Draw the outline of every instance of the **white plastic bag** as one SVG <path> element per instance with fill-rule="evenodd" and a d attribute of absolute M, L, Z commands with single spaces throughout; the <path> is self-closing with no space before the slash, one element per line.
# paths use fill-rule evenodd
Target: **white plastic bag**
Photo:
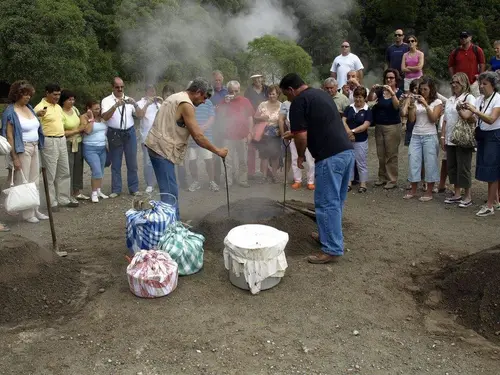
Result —
<path fill-rule="evenodd" d="M 40 199 L 38 190 L 34 182 L 30 183 L 27 181 L 22 170 L 18 171 L 14 170 L 12 174 L 10 188 L 3 190 L 3 193 L 7 195 L 4 205 L 7 212 L 18 212 L 34 208 L 40 206 Z M 17 172 L 21 173 L 23 183 L 14 187 L 14 174 Z"/>
<path fill-rule="evenodd" d="M 154 250 L 141 250 L 135 254 L 131 262 L 127 268 L 127 275 L 130 289 L 132 293 L 139 297 L 146 298 L 153 298 L 165 296 L 170 293 L 176 288 L 178 279 L 178 265 L 167 253 Z"/>
<path fill-rule="evenodd" d="M 0 135 L 0 155 L 8 155 L 11 151 L 11 146 L 9 143 L 6 138 Z"/>

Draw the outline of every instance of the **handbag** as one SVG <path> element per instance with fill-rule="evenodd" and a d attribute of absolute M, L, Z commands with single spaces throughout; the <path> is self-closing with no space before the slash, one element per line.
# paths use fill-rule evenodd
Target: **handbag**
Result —
<path fill-rule="evenodd" d="M 255 123 L 253 130 L 253 141 L 258 142 L 260 142 L 263 136 L 268 123 L 266 122 L 260 122 L 256 124 Z"/>
<path fill-rule="evenodd" d="M 459 118 L 452 132 L 451 137 L 451 142 L 457 146 L 465 148 L 472 148 L 476 147 L 475 127 L 475 123 L 471 124 L 467 121 L 459 117 Z"/>
<path fill-rule="evenodd" d="M 0 155 L 7 155 L 11 152 L 11 148 L 12 149 L 10 144 L 5 137 L 4 137 L 0 135 Z"/>
<path fill-rule="evenodd" d="M 29 183 L 26 179 L 21 169 L 20 171 L 22 178 L 22 184 L 15 186 L 14 183 L 14 173 L 18 171 L 13 170 L 10 187 L 2 192 L 7 195 L 4 205 L 7 212 L 17 212 L 35 208 L 40 205 L 40 199 L 38 190 L 34 182 Z"/>

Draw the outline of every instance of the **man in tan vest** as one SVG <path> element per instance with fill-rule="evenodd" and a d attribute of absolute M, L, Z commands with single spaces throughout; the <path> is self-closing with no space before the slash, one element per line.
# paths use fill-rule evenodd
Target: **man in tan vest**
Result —
<path fill-rule="evenodd" d="M 219 148 L 213 145 L 204 135 L 196 119 L 194 107 L 204 103 L 208 98 L 209 82 L 203 78 L 195 78 L 186 90 L 172 95 L 165 99 L 160 108 L 145 142 L 157 180 L 162 200 L 168 203 L 172 203 L 167 194 L 172 194 L 178 202 L 178 189 L 175 171 L 175 164 L 182 164 L 186 154 L 188 139 L 190 135 L 199 146 L 223 158 L 227 156 L 228 148 Z M 177 218 L 179 221 L 179 206 L 177 201 L 176 208 Z"/>

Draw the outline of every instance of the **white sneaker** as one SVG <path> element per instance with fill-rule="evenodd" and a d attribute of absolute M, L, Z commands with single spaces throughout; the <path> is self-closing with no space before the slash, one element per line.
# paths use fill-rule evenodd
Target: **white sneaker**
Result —
<path fill-rule="evenodd" d="M 110 197 L 108 196 L 103 193 L 101 192 L 103 191 L 98 191 L 97 194 L 98 197 L 103 199 L 107 199 Z"/>
<path fill-rule="evenodd" d="M 490 208 L 486 205 L 482 207 L 481 208 L 476 214 L 476 216 L 482 217 L 491 216 L 489 215 L 494 215 L 494 207 Z"/>
<path fill-rule="evenodd" d="M 188 191 L 193 192 L 197 190 L 200 190 L 201 188 L 201 186 L 199 182 L 197 181 L 195 181 L 189 186 Z"/>
<path fill-rule="evenodd" d="M 218 192 L 220 189 L 218 185 L 213 181 L 211 181 L 209 185 L 209 190 L 214 192 Z"/>
<path fill-rule="evenodd" d="M 109 196 L 109 198 L 115 198 L 119 196 L 119 194 L 117 193 L 111 193 Z"/>
<path fill-rule="evenodd" d="M 96 193 L 92 193 L 91 197 L 91 201 L 94 203 L 98 203 L 99 201 L 98 194 Z"/>
<path fill-rule="evenodd" d="M 34 216 L 28 219 L 26 219 L 27 222 L 32 223 L 39 223 L 39 219 L 36 217 Z"/>
<path fill-rule="evenodd" d="M 50 217 L 38 211 L 35 212 L 35 217 L 39 220 L 48 220 L 49 218 Z"/>
<path fill-rule="evenodd" d="M 149 194 L 153 192 L 153 187 L 151 186 L 147 186 L 146 190 L 145 188 L 145 193 L 148 193 Z"/>

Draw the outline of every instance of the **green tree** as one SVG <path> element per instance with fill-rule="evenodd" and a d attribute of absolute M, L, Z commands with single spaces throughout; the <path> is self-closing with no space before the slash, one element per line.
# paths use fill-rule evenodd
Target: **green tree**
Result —
<path fill-rule="evenodd" d="M 11 82 L 18 79 L 29 79 L 36 87 L 41 87 L 49 81 L 55 81 L 66 87 L 72 87 L 89 83 L 93 79 L 99 78 L 108 72 L 112 72 L 110 56 L 103 53 L 99 49 L 96 37 L 92 30 L 87 28 L 81 11 L 72 0 L 60 0 L 56 2 L 49 0 L 3 0 L 0 4 L 0 37 L 0 69 L 1 79 Z M 93 59 L 100 59 L 94 63 Z"/>
<path fill-rule="evenodd" d="M 255 39 L 248 44 L 248 65 L 254 71 L 258 71 L 270 78 L 274 82 L 278 81 L 282 76 L 290 72 L 295 72 L 303 77 L 307 77 L 312 72 L 312 59 L 302 47 L 298 46 L 295 42 L 282 40 L 270 35 L 267 35 L 260 38 Z"/>

